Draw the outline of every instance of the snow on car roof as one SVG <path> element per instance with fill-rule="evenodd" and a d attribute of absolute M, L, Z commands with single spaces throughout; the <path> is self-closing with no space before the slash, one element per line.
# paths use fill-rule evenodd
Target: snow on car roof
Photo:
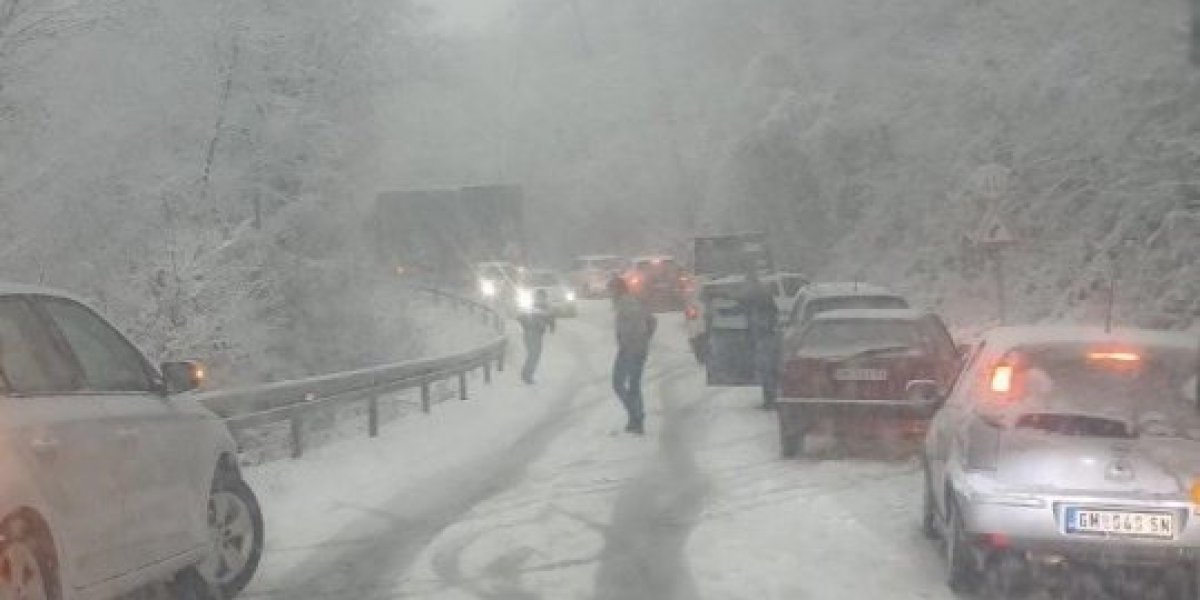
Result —
<path fill-rule="evenodd" d="M 914 309 L 837 309 L 820 313 L 812 318 L 816 321 L 845 320 L 918 320 L 930 313 Z"/>
<path fill-rule="evenodd" d="M 822 282 L 808 284 L 801 291 L 807 295 L 820 296 L 862 295 L 866 296 L 877 295 L 899 296 L 900 295 L 884 287 L 873 284 L 861 282 Z"/>
<path fill-rule="evenodd" d="M 983 342 L 1000 351 L 1019 346 L 1053 344 L 1127 343 L 1142 346 L 1170 347 L 1187 350 L 1200 348 L 1200 337 L 1189 333 L 1136 329 L 1115 329 L 1109 332 L 1098 326 L 1052 325 L 1036 325 L 1032 326 L 1009 326 L 992 329 L 983 335 Z"/>

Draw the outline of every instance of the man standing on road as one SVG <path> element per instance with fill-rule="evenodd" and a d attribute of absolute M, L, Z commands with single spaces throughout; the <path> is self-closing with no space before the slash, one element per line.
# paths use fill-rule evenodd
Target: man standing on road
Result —
<path fill-rule="evenodd" d="M 628 413 L 627 432 L 642 435 L 644 431 L 644 412 L 641 386 L 644 369 L 648 356 L 649 344 L 656 327 L 656 320 L 640 300 L 630 294 L 627 283 L 621 277 L 616 277 L 610 283 L 613 299 L 618 350 L 613 369 L 613 388 Z"/>
<path fill-rule="evenodd" d="M 538 289 L 533 304 L 530 310 L 519 315 L 518 320 L 522 327 L 526 354 L 525 362 L 522 371 L 522 380 L 527 384 L 534 384 L 533 376 L 540 360 L 543 344 L 543 337 L 548 330 L 553 332 L 555 325 L 555 319 L 550 310 L 546 290 Z"/>
<path fill-rule="evenodd" d="M 769 410 L 775 407 L 777 388 L 779 354 L 778 309 L 772 289 L 761 281 L 756 268 L 750 268 L 746 273 L 745 287 L 741 300 L 743 311 L 747 319 L 749 339 L 756 374 L 762 387 L 763 399 L 762 408 Z"/>

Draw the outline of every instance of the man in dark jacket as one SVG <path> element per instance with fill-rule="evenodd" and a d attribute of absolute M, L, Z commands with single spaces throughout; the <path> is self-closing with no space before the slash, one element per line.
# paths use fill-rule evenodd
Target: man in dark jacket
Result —
<path fill-rule="evenodd" d="M 780 345 L 778 326 L 778 307 L 771 287 L 760 280 L 757 269 L 749 269 L 746 275 L 745 288 L 741 296 L 742 309 L 747 319 L 750 344 L 756 374 L 762 387 L 764 409 L 774 408 L 777 393 L 778 368 Z"/>
<path fill-rule="evenodd" d="M 648 356 L 649 344 L 656 327 L 656 320 L 639 299 L 629 294 L 628 286 L 624 280 L 618 277 L 613 279 L 610 285 L 613 297 L 615 328 L 618 350 L 613 369 L 613 388 L 629 415 L 626 431 L 640 435 L 644 433 L 644 412 L 641 386 L 644 369 Z"/>
<path fill-rule="evenodd" d="M 555 326 L 555 319 L 550 309 L 546 290 L 539 289 L 536 293 L 533 306 L 527 311 L 518 316 L 518 321 L 522 325 L 526 357 L 522 372 L 522 380 L 527 384 L 534 383 L 533 377 L 541 356 L 544 336 L 547 331 L 553 331 Z"/>

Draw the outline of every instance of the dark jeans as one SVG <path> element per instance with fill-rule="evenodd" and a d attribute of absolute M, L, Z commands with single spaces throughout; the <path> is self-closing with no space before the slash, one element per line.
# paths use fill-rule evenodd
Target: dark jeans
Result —
<path fill-rule="evenodd" d="M 641 386 L 644 369 L 647 359 L 647 351 L 640 352 L 624 350 L 619 350 L 614 363 L 613 372 L 613 388 L 627 411 L 631 424 L 640 424 L 644 418 L 643 403 Z"/>
<path fill-rule="evenodd" d="M 531 382 L 535 371 L 539 363 L 543 345 L 543 333 L 525 332 L 524 339 L 526 353 L 525 362 L 522 371 L 522 379 L 527 382 Z"/>
<path fill-rule="evenodd" d="M 773 405 L 776 401 L 779 373 L 780 347 L 781 343 L 778 334 L 772 333 L 760 333 L 752 338 L 756 374 L 762 387 L 764 405 Z"/>

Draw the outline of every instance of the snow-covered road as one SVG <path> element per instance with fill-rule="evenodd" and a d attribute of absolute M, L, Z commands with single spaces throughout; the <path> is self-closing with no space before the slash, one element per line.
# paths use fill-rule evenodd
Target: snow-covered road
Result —
<path fill-rule="evenodd" d="M 913 462 L 778 460 L 774 415 L 757 410 L 754 390 L 707 388 L 686 347 L 680 320 L 665 316 L 647 374 L 648 435 L 642 439 L 619 432 L 625 421 L 607 381 L 613 348 L 606 303 L 592 303 L 578 320 L 565 321 L 547 344 L 548 355 L 537 387 L 522 386 L 511 369 L 467 402 L 447 402 L 430 416 L 412 415 L 388 426 L 378 440 L 350 440 L 322 448 L 301 460 L 254 467 L 249 475 L 261 494 L 268 521 L 268 548 L 262 569 L 246 598 L 610 599 L 947 598 L 934 548 L 920 536 L 917 526 L 918 473 Z"/>

